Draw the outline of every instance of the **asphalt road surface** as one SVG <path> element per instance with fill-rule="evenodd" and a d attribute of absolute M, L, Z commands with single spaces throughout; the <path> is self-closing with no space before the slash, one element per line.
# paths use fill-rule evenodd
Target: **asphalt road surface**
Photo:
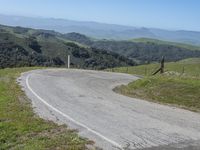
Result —
<path fill-rule="evenodd" d="M 109 73 L 97 71 L 92 71 L 69 69 L 49 69 L 47 70 L 41 70 L 31 71 L 23 74 L 19 80 L 28 97 L 31 99 L 34 109 L 40 116 L 46 119 L 52 120 L 58 123 L 65 123 L 74 129 L 78 129 L 81 136 L 94 140 L 97 146 L 106 150 L 124 149 L 125 150 L 133 149 L 152 150 L 200 150 L 200 114 L 177 108 L 157 104 L 142 100 L 127 97 L 116 93 L 111 90 L 116 86 L 123 84 L 127 84 L 132 81 L 138 79 L 137 77 L 130 75 L 118 73 Z"/>

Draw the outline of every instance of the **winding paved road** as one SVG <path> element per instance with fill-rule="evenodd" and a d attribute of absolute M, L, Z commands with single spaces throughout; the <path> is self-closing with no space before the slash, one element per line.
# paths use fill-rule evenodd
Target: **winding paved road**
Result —
<path fill-rule="evenodd" d="M 40 70 L 32 71 L 22 74 L 20 81 L 27 95 L 32 101 L 34 109 L 41 117 L 52 120 L 59 123 L 65 123 L 72 128 L 78 129 L 81 136 L 86 137 L 95 141 L 97 146 L 106 150 L 125 149 L 164 150 L 184 150 L 200 150 L 200 114 L 180 109 L 131 98 L 123 96 L 113 92 L 112 90 L 115 86 L 128 83 L 139 78 L 131 75 L 116 73 L 106 73 L 106 72 L 66 69 L 49 69 L 47 70 Z"/>

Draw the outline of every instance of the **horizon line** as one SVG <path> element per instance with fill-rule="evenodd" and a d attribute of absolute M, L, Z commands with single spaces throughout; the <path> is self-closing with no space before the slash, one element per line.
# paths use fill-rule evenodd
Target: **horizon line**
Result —
<path fill-rule="evenodd" d="M 32 15 L 34 16 L 27 15 L 11 14 L 0 13 L 0 15 L 4 16 L 17 17 L 31 18 L 36 19 L 40 18 L 41 19 L 48 19 L 61 20 L 78 22 L 91 23 L 101 24 L 110 25 L 121 26 L 133 28 L 139 28 L 154 29 L 166 30 L 171 31 L 179 31 L 194 32 L 200 32 L 200 30 L 183 29 L 173 29 L 157 27 L 152 27 L 142 26 L 138 26 L 123 24 L 111 23 L 103 22 L 88 20 L 76 20 L 65 18 L 54 17 L 40 16 Z"/>

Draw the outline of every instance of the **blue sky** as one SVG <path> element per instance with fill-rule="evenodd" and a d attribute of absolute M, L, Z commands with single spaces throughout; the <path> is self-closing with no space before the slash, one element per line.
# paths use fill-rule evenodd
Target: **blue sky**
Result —
<path fill-rule="evenodd" d="M 127 25 L 143 27 L 152 27 L 168 29 L 179 29 L 196 30 L 200 31 L 200 0 L 0 0 L 0 13 L 3 14 L 19 15 L 26 16 L 43 17 L 60 18 L 64 18 L 73 20 L 90 21 L 94 21 L 107 23 Z"/>

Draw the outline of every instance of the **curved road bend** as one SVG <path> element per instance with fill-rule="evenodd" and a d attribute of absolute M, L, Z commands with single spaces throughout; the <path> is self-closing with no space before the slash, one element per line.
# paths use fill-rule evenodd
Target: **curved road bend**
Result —
<path fill-rule="evenodd" d="M 100 147 L 106 150 L 125 149 L 160 150 L 200 150 L 200 114 L 181 109 L 170 107 L 132 98 L 126 97 L 113 92 L 112 90 L 115 86 L 128 83 L 139 78 L 134 76 L 120 73 L 109 73 L 97 71 L 76 70 L 72 69 L 49 69 L 47 70 L 38 70 L 32 71 L 22 74 L 21 79 L 21 84 L 27 95 L 32 101 L 35 111 L 42 117 L 60 123 L 65 123 L 72 128 L 78 129 L 81 136 L 86 137 L 96 142 L 96 146 Z"/>

